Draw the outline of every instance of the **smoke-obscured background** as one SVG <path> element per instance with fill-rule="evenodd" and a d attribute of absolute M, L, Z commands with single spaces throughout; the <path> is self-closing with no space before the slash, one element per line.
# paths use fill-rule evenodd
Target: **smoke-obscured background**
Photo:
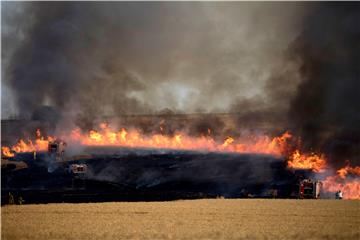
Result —
<path fill-rule="evenodd" d="M 3 32 L 4 84 L 15 92 L 11 102 L 15 101 L 16 110 L 19 115 L 32 114 L 35 108 L 45 104 L 55 106 L 65 112 L 77 110 L 91 114 L 108 114 L 150 113 L 167 108 L 188 113 L 199 112 L 229 112 L 233 106 L 238 111 L 249 110 L 249 104 L 256 103 L 251 108 L 262 109 L 272 104 L 267 82 L 276 73 L 288 71 L 287 89 L 294 91 L 298 80 L 296 65 L 285 60 L 284 52 L 297 35 L 305 7 L 298 4 L 250 3 L 179 3 L 175 2 L 153 3 L 126 3 L 122 2 L 104 3 L 99 2 L 87 3 L 76 2 L 44 3 L 9 3 L 2 3 L 3 23 Z M 3 112 L 4 116 L 15 111 L 6 107 L 11 104 L 4 98 Z M 285 100 L 276 99 L 278 105 Z"/>
<path fill-rule="evenodd" d="M 236 113 L 242 116 L 235 121 L 235 128 L 260 119 L 272 119 L 277 127 L 287 128 L 302 138 L 305 148 L 327 152 L 335 164 L 349 160 L 354 163 L 360 163 L 360 45 L 360 3 L 314 3 L 184 2 L 132 2 L 38 2 L 34 3 L 2 2 L 2 119 L 14 116 L 28 118 L 45 115 L 42 106 L 52 106 L 47 109 L 49 115 L 58 119 L 72 119 L 78 124 L 104 116 L 120 116 L 132 114 L 174 113 Z M 205 129 L 204 124 L 211 121 L 207 118 L 190 127 Z M 219 128 L 224 125 L 214 118 L 211 122 Z"/>

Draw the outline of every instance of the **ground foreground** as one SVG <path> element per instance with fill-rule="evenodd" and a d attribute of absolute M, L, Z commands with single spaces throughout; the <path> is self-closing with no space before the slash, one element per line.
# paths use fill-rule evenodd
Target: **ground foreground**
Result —
<path fill-rule="evenodd" d="M 360 239 L 360 201 L 310 200 L 234 200 L 219 199 L 215 200 L 196 200 L 167 202 L 109 203 L 79 204 L 59 204 L 8 206 L 2 207 L 2 239 L 158 239 Z"/>

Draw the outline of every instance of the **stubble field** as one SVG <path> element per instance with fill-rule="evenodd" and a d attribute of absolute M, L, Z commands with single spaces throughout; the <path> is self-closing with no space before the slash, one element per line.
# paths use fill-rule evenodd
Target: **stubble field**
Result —
<path fill-rule="evenodd" d="M 8 206 L 2 207 L 2 239 L 115 239 L 360 239 L 360 201 L 310 200 L 272 200 L 260 199 L 252 200 L 248 199 L 238 200 L 218 199 L 214 200 L 199 200 L 164 202 L 141 202 L 133 203 L 121 202 L 117 203 L 59 204 Z"/>

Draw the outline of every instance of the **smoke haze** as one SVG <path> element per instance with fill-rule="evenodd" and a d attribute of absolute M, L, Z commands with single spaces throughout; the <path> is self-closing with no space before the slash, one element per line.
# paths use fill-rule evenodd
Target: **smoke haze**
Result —
<path fill-rule="evenodd" d="M 230 112 L 243 114 L 233 124 L 239 128 L 259 119 L 272 119 L 284 128 L 288 128 L 301 137 L 307 150 L 321 150 L 327 153 L 334 164 L 342 164 L 346 160 L 356 164 L 360 164 L 360 94 L 360 24 L 359 3 L 328 3 L 214 2 L 49 2 L 2 2 L 2 59 L 3 63 L 2 84 L 2 114 L 4 119 L 15 113 L 26 118 L 31 117 L 43 105 L 55 107 L 59 115 L 74 117 L 76 124 L 86 124 L 100 116 L 115 116 L 169 112 L 183 113 L 204 112 Z M 210 125 L 226 128 L 221 121 L 214 119 L 211 124 L 206 119 L 200 119 L 189 128 L 205 132 Z M 282 126 L 279 118 L 287 123 Z"/>
<path fill-rule="evenodd" d="M 351 4 L 334 3 L 330 4 L 319 4 L 304 22 L 302 32 L 290 47 L 293 55 L 301 61 L 300 70 L 302 80 L 290 105 L 290 118 L 297 132 L 303 139 L 306 145 L 315 149 L 322 148 L 332 156 L 332 161 L 336 161 L 338 165 L 343 165 L 345 160 L 349 160 L 354 164 L 360 164 L 360 71 L 360 4 L 356 2 Z"/>
<path fill-rule="evenodd" d="M 271 97 L 266 88 L 266 83 L 273 74 L 281 69 L 292 76 L 286 91 L 293 91 L 296 84 L 296 66 L 291 63 L 284 63 L 284 51 L 295 38 L 298 31 L 298 24 L 306 8 L 296 3 L 182 3 L 175 2 L 163 3 L 128 3 L 122 2 L 104 3 L 98 2 L 16 3 L 2 2 L 3 24 L 7 30 L 3 31 L 4 73 L 3 83 L 14 91 L 14 98 L 3 98 L 3 113 L 15 111 L 6 109 L 10 102 L 15 101 L 17 110 L 20 115 L 29 116 L 41 105 L 54 106 L 65 114 L 77 114 L 86 118 L 97 115 L 117 115 L 139 113 L 152 113 L 168 108 L 176 112 L 220 112 L 241 111 L 254 110 L 250 105 L 257 106 L 255 110 L 262 110 L 272 105 Z M 277 99 L 285 109 L 287 99 Z"/>

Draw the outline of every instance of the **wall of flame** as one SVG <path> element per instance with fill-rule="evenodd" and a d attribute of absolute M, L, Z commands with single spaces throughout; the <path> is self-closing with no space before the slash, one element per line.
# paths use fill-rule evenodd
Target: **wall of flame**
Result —
<path fill-rule="evenodd" d="M 86 146 L 114 146 L 125 147 L 148 148 L 176 149 L 181 150 L 196 150 L 220 152 L 268 154 L 276 156 L 283 156 L 287 161 L 288 168 L 299 169 L 311 169 L 316 174 L 329 172 L 330 170 L 324 155 L 320 153 L 302 153 L 299 146 L 293 146 L 293 136 L 288 132 L 274 138 L 264 135 L 248 136 L 245 138 L 236 139 L 230 136 L 226 137 L 222 142 L 217 142 L 211 134 L 211 129 L 208 130 L 208 134 L 200 137 L 191 137 L 182 132 L 178 132 L 171 136 L 160 133 L 151 135 L 143 135 L 140 131 L 135 129 L 127 130 L 123 128 L 116 130 L 112 128 L 106 123 L 101 123 L 97 129 L 90 130 L 89 132 L 83 132 L 78 128 L 71 130 L 69 134 L 63 134 L 59 137 L 49 136 L 43 136 L 38 128 L 36 131 L 35 140 L 27 139 L 28 140 L 20 139 L 14 146 L 2 146 L 2 155 L 5 157 L 14 157 L 16 153 L 29 152 L 46 151 L 49 142 L 59 138 L 64 140 L 69 143 L 74 143 Z M 330 175 L 323 179 L 323 190 L 330 192 L 335 192 L 342 189 L 345 199 L 360 199 L 360 166 L 352 167 L 347 165 L 342 168 L 337 170 L 335 174 Z"/>

